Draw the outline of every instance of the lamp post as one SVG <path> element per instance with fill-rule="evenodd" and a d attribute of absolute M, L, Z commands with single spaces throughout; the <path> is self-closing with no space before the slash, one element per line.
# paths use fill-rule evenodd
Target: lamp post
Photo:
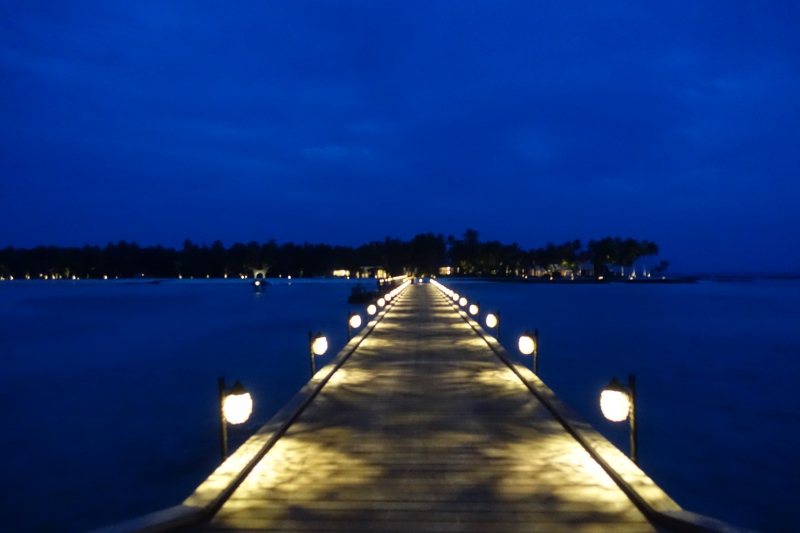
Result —
<path fill-rule="evenodd" d="M 221 376 L 218 380 L 220 414 L 221 458 L 223 462 L 228 456 L 227 434 L 227 424 L 232 424 L 234 425 L 244 423 L 249 417 L 252 412 L 253 402 L 250 394 L 238 380 L 234 384 L 229 390 L 226 390 L 225 381 Z"/>
<path fill-rule="evenodd" d="M 475 316 L 479 313 L 480 308 L 480 304 L 478 303 L 474 303 L 469 306 L 468 311 L 470 315 Z"/>
<path fill-rule="evenodd" d="M 632 461 L 638 464 L 638 434 L 636 416 L 636 390 L 635 375 L 630 374 L 628 384 L 621 384 L 615 376 L 601 393 L 600 400 L 600 405 L 604 416 L 609 420 L 615 422 L 623 422 L 627 417 L 630 421 L 630 456 Z"/>
<path fill-rule="evenodd" d="M 486 326 L 491 329 L 493 328 L 496 329 L 496 338 L 499 342 L 500 338 L 500 313 L 496 311 L 497 312 L 489 313 L 487 315 L 485 321 Z"/>
<path fill-rule="evenodd" d="M 538 354 L 539 342 L 538 329 L 535 329 L 533 335 L 527 331 L 521 335 L 518 341 L 518 348 L 523 355 L 533 355 L 532 369 L 534 374 L 538 375 Z"/>
<path fill-rule="evenodd" d="M 327 338 L 323 334 L 318 332 L 315 336 L 310 330 L 308 333 L 309 344 L 310 360 L 311 374 L 312 378 L 316 374 L 315 363 L 315 356 L 320 356 L 326 353 L 328 346 Z"/>
<path fill-rule="evenodd" d="M 356 313 L 351 312 L 348 316 L 348 340 L 352 339 L 352 330 L 360 327 L 362 323 L 362 320 L 360 315 Z"/>

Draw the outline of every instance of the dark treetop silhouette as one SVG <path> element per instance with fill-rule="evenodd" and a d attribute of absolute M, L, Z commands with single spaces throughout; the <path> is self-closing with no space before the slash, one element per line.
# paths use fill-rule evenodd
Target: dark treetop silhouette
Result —
<path fill-rule="evenodd" d="M 452 275 L 510 277 L 530 274 L 534 270 L 541 274 L 588 273 L 599 276 L 612 274 L 609 267 L 618 267 L 621 275 L 640 258 L 657 255 L 658 247 L 654 242 L 607 237 L 584 246 L 577 239 L 560 245 L 550 243 L 539 249 L 524 250 L 515 243 L 508 245 L 496 241 L 480 242 L 477 230 L 467 229 L 462 239 L 430 233 L 419 234 L 408 241 L 388 237 L 383 241 L 375 241 L 356 247 L 336 246 L 325 244 L 278 244 L 272 239 L 265 243 L 236 243 L 227 248 L 218 240 L 210 246 L 196 244 L 187 239 L 180 250 L 160 246 L 144 247 L 123 241 L 105 246 L 64 247 L 40 246 L 30 249 L 7 248 L 0 251 L 0 276 L 18 279 L 46 277 L 50 278 L 157 277 L 217 277 L 249 275 L 252 269 L 266 269 L 269 276 L 325 276 L 337 269 L 357 272 L 361 266 L 381 265 L 390 273 L 438 274 L 442 266 L 449 266 Z M 669 263 L 663 261 L 650 271 L 659 274 Z"/>

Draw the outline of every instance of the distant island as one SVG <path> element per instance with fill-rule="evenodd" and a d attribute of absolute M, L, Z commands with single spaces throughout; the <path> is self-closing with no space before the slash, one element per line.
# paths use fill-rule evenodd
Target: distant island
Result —
<path fill-rule="evenodd" d="M 540 248 L 524 250 L 517 243 L 505 244 L 495 241 L 481 242 L 477 230 L 467 229 L 461 239 L 431 233 L 419 234 L 408 241 L 392 238 L 353 247 L 318 244 L 277 244 L 274 239 L 262 244 L 255 242 L 237 243 L 227 248 L 218 240 L 211 245 L 198 245 L 187 239 L 180 250 L 161 246 L 145 247 L 123 241 L 105 246 L 63 247 L 43 246 L 27 249 L 8 247 L 0 251 L 0 279 L 97 279 L 120 278 L 207 278 L 252 277 L 257 273 L 269 277 L 314 277 L 327 276 L 350 277 L 382 277 L 407 273 L 420 276 L 441 275 L 496 278 L 597 279 L 622 279 L 660 277 L 669 265 L 668 261 L 652 261 L 659 251 L 656 243 L 629 238 L 611 237 L 589 241 L 585 247 L 578 239 L 558 245 L 550 243 Z"/>

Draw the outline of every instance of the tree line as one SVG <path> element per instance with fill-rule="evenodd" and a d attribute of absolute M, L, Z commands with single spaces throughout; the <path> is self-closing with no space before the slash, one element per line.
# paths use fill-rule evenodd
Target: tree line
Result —
<path fill-rule="evenodd" d="M 293 243 L 277 244 L 274 239 L 264 243 L 236 243 L 227 248 L 220 241 L 199 245 L 187 239 L 180 249 L 152 246 L 143 247 L 126 241 L 99 246 L 69 247 L 39 246 L 29 249 L 8 247 L 0 251 L 0 278 L 58 278 L 151 277 L 155 278 L 252 276 L 252 269 L 266 269 L 270 277 L 287 276 L 310 277 L 331 275 L 335 269 L 349 271 L 354 277 L 363 267 L 380 266 L 391 274 L 438 275 L 441 267 L 449 266 L 452 275 L 475 276 L 524 276 L 533 273 L 559 276 L 568 273 L 576 275 L 622 275 L 640 259 L 658 254 L 658 246 L 653 242 L 613 237 L 590 241 L 586 247 L 578 239 L 558 245 L 550 243 L 541 248 L 526 250 L 515 243 L 509 245 L 494 241 L 481 242 L 477 230 L 468 229 L 460 239 L 429 233 L 419 234 L 407 241 L 389 237 L 356 247 Z M 669 263 L 664 261 L 650 270 L 659 274 Z"/>

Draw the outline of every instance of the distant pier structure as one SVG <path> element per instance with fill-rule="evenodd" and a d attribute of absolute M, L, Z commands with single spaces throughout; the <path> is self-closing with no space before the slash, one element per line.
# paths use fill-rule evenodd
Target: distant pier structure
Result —
<path fill-rule="evenodd" d="M 248 268 L 252 272 L 253 278 L 257 279 L 262 278 L 260 279 L 266 278 L 266 275 L 270 267 L 266 266 L 262 266 L 261 268 L 251 267 Z"/>

